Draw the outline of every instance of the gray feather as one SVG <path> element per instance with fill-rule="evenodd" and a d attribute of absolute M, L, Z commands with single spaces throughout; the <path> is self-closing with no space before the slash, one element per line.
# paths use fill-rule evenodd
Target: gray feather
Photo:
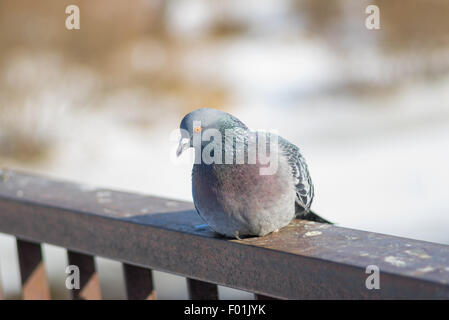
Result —
<path fill-rule="evenodd" d="M 296 203 L 303 209 L 301 213 L 305 213 L 309 212 L 313 200 L 314 194 L 314 188 L 309 172 L 308 167 L 304 158 L 301 154 L 299 148 L 286 140 L 280 137 L 279 138 L 279 145 L 284 154 L 287 158 L 292 170 L 292 176 L 296 190 Z"/>

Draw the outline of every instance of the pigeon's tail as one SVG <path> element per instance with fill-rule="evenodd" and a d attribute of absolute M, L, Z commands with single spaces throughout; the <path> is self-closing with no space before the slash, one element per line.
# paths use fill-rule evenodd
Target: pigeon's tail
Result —
<path fill-rule="evenodd" d="M 307 213 L 303 208 L 296 204 L 295 206 L 296 212 L 296 216 L 297 218 L 311 221 L 322 223 L 331 224 L 335 224 L 321 217 L 312 211 L 310 209 Z"/>
<path fill-rule="evenodd" d="M 322 223 L 333 224 L 333 223 L 323 218 L 311 211 L 308 212 L 308 213 L 301 215 L 303 216 L 298 216 L 298 218 L 311 221 Z"/>

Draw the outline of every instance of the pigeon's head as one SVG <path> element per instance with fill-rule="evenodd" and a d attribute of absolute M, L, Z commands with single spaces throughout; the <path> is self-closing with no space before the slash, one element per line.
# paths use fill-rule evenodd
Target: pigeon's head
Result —
<path fill-rule="evenodd" d="M 186 149 L 193 147 L 193 139 L 194 135 L 200 135 L 208 129 L 214 129 L 223 132 L 227 128 L 241 127 L 246 129 L 246 126 L 239 120 L 230 114 L 216 109 L 204 108 L 200 108 L 185 115 L 180 124 L 181 138 L 177 151 L 177 157 Z"/>

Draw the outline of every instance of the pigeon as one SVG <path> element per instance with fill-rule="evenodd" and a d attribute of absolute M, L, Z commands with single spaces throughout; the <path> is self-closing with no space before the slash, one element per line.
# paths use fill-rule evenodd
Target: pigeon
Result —
<path fill-rule="evenodd" d="M 192 192 L 194 205 L 199 215 L 213 231 L 226 237 L 239 239 L 246 236 L 264 236 L 287 226 L 295 217 L 322 223 L 331 223 L 310 210 L 314 195 L 314 188 L 306 162 L 298 147 L 273 132 L 253 131 L 237 118 L 228 113 L 216 109 L 200 108 L 185 115 L 180 124 L 181 137 L 177 151 L 177 157 L 185 150 L 194 147 L 195 157 L 192 172 Z"/>

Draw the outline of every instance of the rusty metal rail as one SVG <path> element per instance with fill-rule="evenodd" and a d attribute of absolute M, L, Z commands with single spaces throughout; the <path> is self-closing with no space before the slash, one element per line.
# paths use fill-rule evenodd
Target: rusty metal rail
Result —
<path fill-rule="evenodd" d="M 156 297 L 151 275 L 151 268 L 187 277 L 189 294 L 192 299 L 218 299 L 217 284 L 253 292 L 257 298 L 306 299 L 314 298 L 323 299 L 394 299 L 449 298 L 449 246 L 380 234 L 297 220 L 277 233 L 263 237 L 231 240 L 220 237 L 210 231 L 195 227 L 203 222 L 195 212 L 191 203 L 143 195 L 107 190 L 9 171 L 1 171 L 0 176 L 0 232 L 17 236 L 24 298 L 49 298 L 40 244 L 47 243 L 63 247 L 68 250 L 69 263 L 80 265 L 81 288 L 72 294 L 74 299 L 97 299 L 101 297 L 93 256 L 101 256 L 123 262 L 127 294 L 129 299 L 152 299 Z M 380 269 L 380 289 L 367 289 L 365 282 L 368 276 L 366 269 L 371 264 Z"/>

